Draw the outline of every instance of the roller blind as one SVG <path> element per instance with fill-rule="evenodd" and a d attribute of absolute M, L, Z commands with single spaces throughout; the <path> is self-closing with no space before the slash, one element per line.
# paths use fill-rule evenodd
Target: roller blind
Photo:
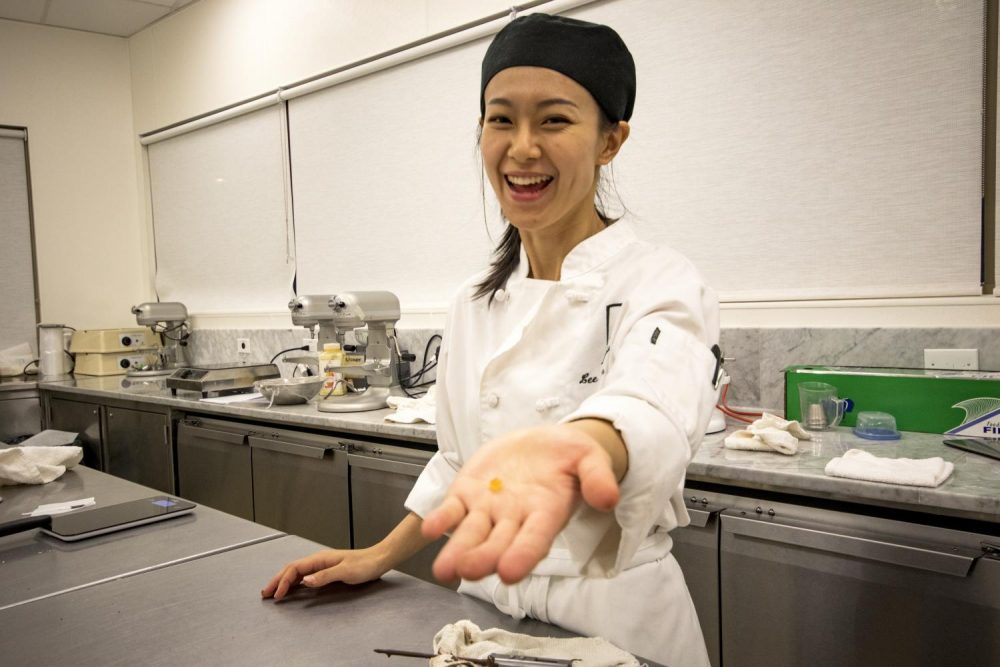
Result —
<path fill-rule="evenodd" d="M 0 236 L 4 240 L 0 245 L 0 282 L 3 286 L 4 295 L 0 302 L 0 350 L 26 342 L 37 352 L 34 267 L 30 224 L 28 182 L 25 155 L 25 136 L 23 131 L 3 131 L 0 135 Z"/>
<path fill-rule="evenodd" d="M 615 165 L 615 183 L 643 236 L 676 247 L 693 260 L 725 301 L 980 294 L 984 6 L 982 2 L 767 0 L 722 1 L 616 0 L 583 6 L 567 15 L 612 24 L 629 44 L 638 66 L 638 92 L 632 135 Z M 484 229 L 480 177 L 473 149 L 480 61 L 487 38 L 288 101 L 298 248 L 299 292 L 325 292 L 349 287 L 397 290 L 405 304 L 445 301 L 458 282 L 484 265 L 492 243 Z"/>
<path fill-rule="evenodd" d="M 191 314 L 275 312 L 284 309 L 290 296 L 294 272 L 294 248 L 293 229 L 287 206 L 287 139 L 281 106 L 274 105 L 148 145 L 148 154 L 156 259 L 156 288 L 160 300 L 184 302 Z"/>

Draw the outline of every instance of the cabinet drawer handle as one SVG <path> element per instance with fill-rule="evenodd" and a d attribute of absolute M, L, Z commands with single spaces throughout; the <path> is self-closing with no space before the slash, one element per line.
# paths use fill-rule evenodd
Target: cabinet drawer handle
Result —
<path fill-rule="evenodd" d="M 332 450 L 334 445 L 323 447 L 311 446 L 295 443 L 287 442 L 279 440 L 265 440 L 258 437 L 249 437 L 249 443 L 252 449 L 262 449 L 287 454 L 317 459 L 323 459 L 327 451 Z"/>
<path fill-rule="evenodd" d="M 911 546 L 875 539 L 858 537 L 816 529 L 785 525 L 766 520 L 752 519 L 728 515 L 729 509 L 722 515 L 723 531 L 747 537 L 787 544 L 791 546 L 862 558 L 898 566 L 924 570 L 960 577 L 967 576 L 976 557 L 962 552 L 951 553 L 928 547 Z"/>

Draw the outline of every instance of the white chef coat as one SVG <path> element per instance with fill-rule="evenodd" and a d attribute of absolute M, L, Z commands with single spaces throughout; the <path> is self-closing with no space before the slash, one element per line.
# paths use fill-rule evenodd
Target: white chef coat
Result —
<path fill-rule="evenodd" d="M 628 452 L 628 470 L 620 484 L 621 498 L 613 513 L 601 513 L 582 503 L 549 552 L 523 586 L 505 587 L 495 578 L 464 587 L 517 617 L 527 613 L 544 619 L 547 613 L 534 602 L 519 599 L 531 590 L 547 591 L 551 586 L 530 583 L 538 577 L 611 576 L 643 564 L 666 559 L 675 567 L 668 530 L 690 523 L 682 496 L 685 470 L 701 440 L 718 396 L 712 381 L 717 362 L 710 348 L 718 342 L 718 302 L 690 262 L 673 250 L 641 241 L 629 221 L 618 221 L 574 247 L 563 261 L 559 282 L 528 279 L 529 264 L 522 247 L 520 264 L 493 300 L 471 298 L 481 274 L 462 284 L 451 305 L 438 364 L 436 425 L 439 450 L 428 463 L 406 501 L 406 507 L 422 517 L 441 503 L 460 466 L 485 442 L 516 429 L 588 418 L 605 419 L 620 432 Z M 678 593 L 690 608 L 688 592 L 680 579 Z"/>

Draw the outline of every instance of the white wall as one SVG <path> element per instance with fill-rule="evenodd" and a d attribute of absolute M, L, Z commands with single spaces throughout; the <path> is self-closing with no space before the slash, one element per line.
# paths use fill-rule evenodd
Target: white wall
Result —
<path fill-rule="evenodd" d="M 81 329 L 135 325 L 129 307 L 150 295 L 141 249 L 142 227 L 137 188 L 128 45 L 125 39 L 0 20 L 0 123 L 28 127 L 38 277 L 42 321 L 64 323 Z"/>

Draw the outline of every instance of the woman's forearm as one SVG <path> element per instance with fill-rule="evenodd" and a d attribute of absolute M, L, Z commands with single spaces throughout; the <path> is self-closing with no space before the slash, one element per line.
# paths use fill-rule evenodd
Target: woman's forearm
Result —
<path fill-rule="evenodd" d="M 423 536 L 421 532 L 422 518 L 411 511 L 387 536 L 372 548 L 376 552 L 385 571 L 396 568 L 400 564 L 420 551 L 435 540 Z"/>

